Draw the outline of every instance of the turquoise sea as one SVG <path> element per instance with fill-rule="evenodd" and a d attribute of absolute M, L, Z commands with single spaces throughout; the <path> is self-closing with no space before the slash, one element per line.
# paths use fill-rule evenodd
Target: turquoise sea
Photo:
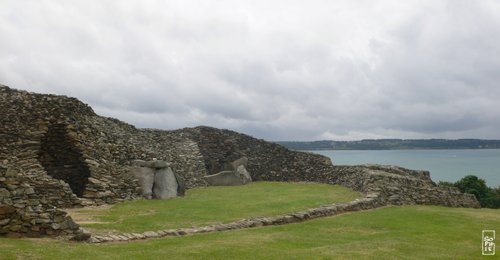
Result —
<path fill-rule="evenodd" d="M 467 175 L 475 175 L 485 180 L 487 185 L 491 187 L 496 187 L 500 185 L 500 149 L 466 149 L 462 150 L 331 150 L 311 151 L 309 152 L 318 153 L 330 157 L 335 165 L 351 165 L 373 163 L 373 164 L 396 165 L 412 169 L 429 170 L 432 178 L 435 182 L 442 181 L 447 181 L 454 182 Z"/>

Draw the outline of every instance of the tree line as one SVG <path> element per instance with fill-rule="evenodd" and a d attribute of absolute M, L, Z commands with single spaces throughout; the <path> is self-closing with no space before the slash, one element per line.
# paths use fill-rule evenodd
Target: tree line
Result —
<path fill-rule="evenodd" d="M 312 141 L 308 142 L 296 141 L 282 141 L 277 143 L 294 150 L 386 150 L 409 149 L 500 149 L 500 140 L 465 139 L 458 139 L 454 140 L 446 139 L 365 139 L 358 141 Z"/>

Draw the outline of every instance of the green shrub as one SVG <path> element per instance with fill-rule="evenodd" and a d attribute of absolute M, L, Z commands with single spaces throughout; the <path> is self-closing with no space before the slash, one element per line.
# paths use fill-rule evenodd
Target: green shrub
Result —
<path fill-rule="evenodd" d="M 451 187 L 455 187 L 455 184 L 451 182 L 443 181 L 439 181 L 438 185 L 441 186 Z"/>
<path fill-rule="evenodd" d="M 469 175 L 464 177 L 460 180 L 454 183 L 453 185 L 458 188 L 461 192 L 473 194 L 477 198 L 480 203 L 482 207 L 491 208 L 500 208 L 500 186 L 495 189 L 487 186 L 485 180 L 481 179 L 473 175 Z M 441 182 L 438 184 L 445 183 L 447 182 Z"/>

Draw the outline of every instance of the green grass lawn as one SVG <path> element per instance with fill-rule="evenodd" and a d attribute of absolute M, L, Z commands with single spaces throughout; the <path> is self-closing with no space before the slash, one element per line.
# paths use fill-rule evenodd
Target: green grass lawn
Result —
<path fill-rule="evenodd" d="M 168 200 L 146 200 L 132 201 L 118 204 L 109 209 L 79 209 L 74 213 L 77 223 L 79 215 L 90 216 L 95 220 L 105 222 L 96 224 L 81 224 L 85 227 L 95 231 L 104 230 L 114 230 L 126 232 L 139 232 L 183 227 L 200 226 L 234 221 L 244 218 L 268 216 L 289 213 L 326 204 L 351 201 L 360 197 L 359 193 L 337 185 L 305 183 L 256 182 L 242 186 L 232 186 L 199 188 L 188 190 L 187 196 Z"/>
<path fill-rule="evenodd" d="M 408 206 L 406 207 L 389 207 L 366 211 L 351 213 L 294 224 L 192 235 L 183 237 L 169 237 L 146 241 L 97 245 L 65 242 L 48 239 L 14 239 L 0 238 L 0 259 L 6 259 L 95 259 L 183 259 L 187 258 L 210 259 L 291 259 L 332 259 L 467 259 L 481 259 L 481 229 L 498 229 L 500 225 L 500 210 L 451 208 L 430 206 Z M 484 259 L 495 259 L 495 257 L 484 257 Z"/>

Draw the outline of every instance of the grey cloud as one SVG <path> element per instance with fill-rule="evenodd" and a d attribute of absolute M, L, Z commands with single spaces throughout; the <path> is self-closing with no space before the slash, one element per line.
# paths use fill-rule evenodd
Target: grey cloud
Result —
<path fill-rule="evenodd" d="M 109 2 L 95 1 L 4 1 L 0 7 L 0 82 L 13 87 L 41 92 L 75 96 L 95 107 L 97 112 L 144 127 L 172 129 L 186 126 L 205 125 L 232 129 L 271 140 L 351 139 L 381 137 L 419 138 L 432 137 L 460 138 L 464 137 L 499 138 L 500 83 L 500 4 L 494 0 L 474 1 L 406 1 L 402 3 L 391 1 L 330 1 L 314 0 L 307 3 L 300 1 L 148 1 L 144 2 L 128 1 Z"/>

